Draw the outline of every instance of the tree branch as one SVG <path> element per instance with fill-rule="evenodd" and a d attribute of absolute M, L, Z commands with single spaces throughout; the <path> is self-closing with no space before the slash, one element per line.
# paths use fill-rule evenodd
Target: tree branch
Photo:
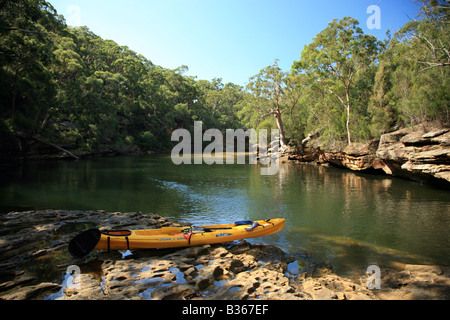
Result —
<path fill-rule="evenodd" d="M 328 91 L 331 93 L 339 99 L 341 103 L 344 108 L 348 108 L 347 107 L 345 103 L 342 98 L 338 95 L 330 88 L 328 88 Z"/>
<path fill-rule="evenodd" d="M 438 50 L 426 37 L 422 36 L 415 35 L 415 37 L 426 44 L 428 50 L 432 55 L 437 62 L 418 61 L 416 62 L 427 64 L 430 66 L 419 71 L 421 72 L 434 67 L 440 67 L 440 66 L 444 67 L 450 65 L 450 54 L 447 48 L 445 48 L 445 47 L 440 39 L 438 39 L 442 47 L 443 48 L 439 48 L 444 52 L 446 56 L 448 61 L 446 62 L 441 61 L 441 60 L 438 56 L 437 52 Z"/>
<path fill-rule="evenodd" d="M 261 116 L 264 118 L 270 115 L 275 115 L 279 112 L 275 111 L 271 110 L 273 111 L 271 111 L 268 113 Z"/>
<path fill-rule="evenodd" d="M 436 48 L 435 47 L 426 37 L 422 36 L 417 36 L 416 34 L 416 36 L 419 40 L 424 41 L 424 39 L 427 44 L 428 42 L 428 48 L 430 52 L 431 52 L 435 59 L 439 60 L 437 56 Z"/>
<path fill-rule="evenodd" d="M 37 135 L 33 135 L 32 138 L 41 143 L 49 145 L 67 154 L 71 157 L 77 160 L 80 158 L 67 150 L 61 147 L 47 141 L 41 138 Z"/>
<path fill-rule="evenodd" d="M 427 64 L 430 66 L 420 70 L 420 72 L 436 67 L 441 67 L 450 66 L 450 60 L 449 62 L 435 63 L 419 61 L 416 62 L 420 63 Z"/>

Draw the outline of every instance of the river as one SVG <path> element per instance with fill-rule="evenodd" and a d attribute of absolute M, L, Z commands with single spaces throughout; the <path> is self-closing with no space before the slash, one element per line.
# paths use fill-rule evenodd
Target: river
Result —
<path fill-rule="evenodd" d="M 88 159 L 77 161 L 34 161 L 0 166 L 0 213 L 37 209 L 97 210 L 128 212 L 141 211 L 154 213 L 180 221 L 201 224 L 227 223 L 239 220 L 265 219 L 279 217 L 286 218 L 286 227 L 282 232 L 265 238 L 255 239 L 250 241 L 274 244 L 291 253 L 305 255 L 316 261 L 330 261 L 336 274 L 345 275 L 360 273 L 370 265 L 387 266 L 391 267 L 401 263 L 450 265 L 450 195 L 448 191 L 397 178 L 378 175 L 365 175 L 337 168 L 303 164 L 281 163 L 278 174 L 270 176 L 261 176 L 259 165 L 174 165 L 169 155 L 148 155 L 142 156 Z"/>

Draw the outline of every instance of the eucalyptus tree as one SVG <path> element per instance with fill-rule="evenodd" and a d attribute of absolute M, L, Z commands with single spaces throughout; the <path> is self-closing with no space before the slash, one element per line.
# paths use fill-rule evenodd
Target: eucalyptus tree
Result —
<path fill-rule="evenodd" d="M 410 58 L 415 60 L 423 66 L 422 70 L 425 70 L 436 67 L 450 67 L 450 2 L 445 0 L 419 0 L 422 4 L 420 11 L 416 19 L 405 24 L 398 34 L 399 36 L 409 40 L 410 50 L 414 54 Z"/>
<path fill-rule="evenodd" d="M 346 115 L 346 128 L 348 145 L 352 142 L 350 126 L 352 107 L 352 92 L 355 80 L 355 75 L 368 66 L 374 63 L 383 45 L 374 36 L 365 34 L 359 26 L 359 22 L 352 18 L 346 17 L 341 20 L 337 19 L 333 20 L 329 25 L 314 38 L 312 43 L 306 46 L 302 52 L 300 60 L 293 63 L 292 70 L 293 74 L 298 74 L 305 73 L 316 82 L 319 83 L 321 88 L 327 91 L 334 96 L 345 111 Z"/>
<path fill-rule="evenodd" d="M 417 17 L 404 25 L 392 38 L 387 41 L 387 48 L 380 57 L 372 95 L 369 105 L 369 109 L 372 116 L 372 132 L 379 135 L 395 125 L 399 126 L 412 125 L 430 121 L 440 121 L 447 124 L 450 120 L 449 102 L 450 98 L 449 84 L 450 60 L 450 26 L 449 22 L 450 10 L 450 4 L 444 0 L 419 0 L 422 5 Z"/>
<path fill-rule="evenodd" d="M 54 37 L 61 29 L 60 20 L 55 10 L 48 2 L 41 0 L 24 0 L 22 1 L 0 1 L 0 84 L 2 88 L 0 96 L 0 111 L 3 121 L 0 122 L 0 127 L 7 126 L 10 133 L 19 131 L 31 135 L 37 132 L 45 121 L 46 110 L 54 101 L 54 86 L 52 82 L 52 75 L 48 67 L 53 63 Z"/>
<path fill-rule="evenodd" d="M 389 46 L 389 54 L 384 61 L 392 70 L 390 75 L 392 87 L 389 93 L 390 104 L 394 106 L 399 118 L 400 124 L 407 125 L 412 125 L 428 121 L 440 121 L 444 123 L 450 123 L 450 93 L 449 89 L 450 55 L 450 5 L 447 1 L 439 0 L 421 0 L 422 6 L 416 19 L 409 22 L 398 32 L 394 36 Z"/>
<path fill-rule="evenodd" d="M 250 78 L 246 88 L 249 93 L 241 111 L 240 114 L 245 116 L 247 120 L 252 119 L 258 122 L 267 117 L 273 115 L 276 121 L 279 131 L 280 145 L 285 147 L 287 143 L 285 131 L 282 118 L 282 114 L 288 110 L 283 98 L 286 86 L 287 77 L 287 73 L 282 71 L 278 64 L 278 60 L 275 60 L 274 64 L 263 69 L 256 75 Z"/>

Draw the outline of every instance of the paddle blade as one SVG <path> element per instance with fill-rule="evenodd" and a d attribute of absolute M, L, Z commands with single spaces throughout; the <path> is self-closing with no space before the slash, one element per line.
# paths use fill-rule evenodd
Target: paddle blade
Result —
<path fill-rule="evenodd" d="M 95 248 L 99 241 L 101 236 L 100 230 L 96 229 L 91 229 L 81 233 L 72 239 L 69 244 L 68 249 L 70 254 L 74 257 L 80 259 L 86 256 Z"/>

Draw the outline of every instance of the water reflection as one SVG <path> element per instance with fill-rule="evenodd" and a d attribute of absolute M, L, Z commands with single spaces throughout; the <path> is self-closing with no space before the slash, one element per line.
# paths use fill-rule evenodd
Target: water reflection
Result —
<path fill-rule="evenodd" d="M 333 168 L 319 168 L 312 170 L 306 166 L 287 167 L 283 168 L 292 176 L 299 176 L 304 181 L 303 185 L 307 191 L 299 194 L 302 198 L 296 204 L 292 203 L 291 212 L 302 216 L 301 222 L 291 227 L 289 245 L 299 241 L 307 250 L 335 263 L 338 268 L 344 270 L 349 269 L 348 263 L 363 267 L 372 264 L 388 264 L 395 260 L 411 263 L 434 263 L 449 264 L 450 204 L 447 192 L 407 181 L 379 176 L 365 176 L 346 171 L 338 171 Z M 303 228 L 299 233 L 294 231 L 299 225 Z M 291 171 L 297 171 L 296 175 Z M 297 204 L 297 209 L 293 208 Z"/>
<path fill-rule="evenodd" d="M 287 219 L 285 230 L 268 238 L 252 240 L 274 243 L 289 251 L 306 250 L 316 259 L 332 261 L 336 268 L 345 272 L 352 266 L 363 268 L 371 264 L 387 264 L 397 260 L 413 263 L 436 263 L 449 266 L 450 204 L 448 192 L 409 181 L 382 176 L 364 175 L 344 170 L 310 165 L 280 164 L 279 173 L 273 176 L 261 176 L 259 165 L 173 165 L 169 156 L 142 156 L 85 160 L 74 162 L 32 162 L 9 168 L 1 168 L 4 179 L 0 185 L 0 211 L 6 212 L 14 208 L 51 208 L 75 210 L 139 211 L 150 212 L 197 224 L 210 224 L 240 220 L 282 217 Z"/>

